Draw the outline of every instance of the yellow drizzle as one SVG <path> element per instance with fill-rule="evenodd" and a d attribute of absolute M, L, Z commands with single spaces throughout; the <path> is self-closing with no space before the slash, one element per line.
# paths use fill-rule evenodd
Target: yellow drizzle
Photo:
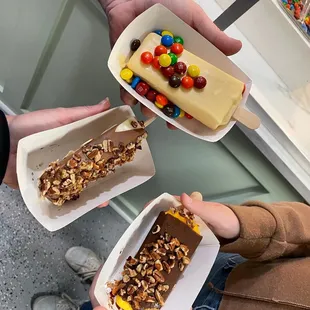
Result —
<path fill-rule="evenodd" d="M 187 224 L 186 219 L 185 217 L 181 216 L 179 212 L 178 211 L 174 213 L 172 213 L 174 212 L 170 210 L 165 213 L 166 214 L 168 214 L 176 218 L 185 224 Z M 191 229 L 195 232 L 200 235 L 200 231 L 199 226 L 198 224 L 195 224 L 193 228 Z"/>
<path fill-rule="evenodd" d="M 123 310 L 133 310 L 133 309 L 129 303 L 129 302 L 123 300 L 121 296 L 117 295 L 116 298 L 116 303 L 119 308 Z"/>

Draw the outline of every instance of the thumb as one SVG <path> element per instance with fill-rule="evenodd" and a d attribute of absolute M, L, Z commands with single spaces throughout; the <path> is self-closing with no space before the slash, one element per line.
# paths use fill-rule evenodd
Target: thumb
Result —
<path fill-rule="evenodd" d="M 66 124 L 78 121 L 85 118 L 98 114 L 105 111 L 109 109 L 111 105 L 110 104 L 109 98 L 106 98 L 98 104 L 97 105 L 89 106 L 85 106 L 69 108 L 62 108 L 58 109 L 59 117 L 60 115 L 59 119 L 64 119 L 63 123 L 67 123 Z"/>
<path fill-rule="evenodd" d="M 240 51 L 242 45 L 241 41 L 232 38 L 228 36 L 216 26 L 199 5 L 195 3 L 195 11 L 196 11 L 193 15 L 193 20 L 194 28 L 203 36 L 215 46 L 228 56 L 233 55 Z"/>

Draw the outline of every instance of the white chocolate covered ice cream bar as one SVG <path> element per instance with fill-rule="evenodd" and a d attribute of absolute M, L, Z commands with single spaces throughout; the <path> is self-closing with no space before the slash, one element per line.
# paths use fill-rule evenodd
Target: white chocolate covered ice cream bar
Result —
<path fill-rule="evenodd" d="M 207 79 L 207 86 L 202 89 L 193 88 L 191 89 L 186 89 L 182 87 L 176 88 L 171 87 L 168 81 L 162 73 L 151 65 L 146 65 L 141 62 L 141 54 L 148 51 L 153 54 L 156 47 L 161 44 L 161 37 L 155 33 L 150 33 L 144 40 L 139 48 L 132 56 L 126 66 L 133 71 L 135 75 L 140 77 L 152 87 L 160 93 L 166 96 L 172 102 L 201 122 L 208 127 L 214 130 L 221 126 L 227 125 L 230 121 L 234 113 L 241 102 L 244 89 L 244 83 L 240 81 L 186 50 L 180 55 L 178 61 L 184 62 L 187 66 L 194 65 L 200 67 L 200 75 Z"/>

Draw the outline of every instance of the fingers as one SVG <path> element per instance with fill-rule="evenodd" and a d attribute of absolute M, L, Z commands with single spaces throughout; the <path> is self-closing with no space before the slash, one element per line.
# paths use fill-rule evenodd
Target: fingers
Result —
<path fill-rule="evenodd" d="M 148 118 L 152 118 L 153 117 L 157 115 L 152 111 L 142 104 L 141 105 L 141 110 L 142 114 Z"/>
<path fill-rule="evenodd" d="M 102 307 L 100 307 L 98 302 L 96 298 L 94 293 L 96 284 L 101 271 L 103 267 L 103 264 L 98 270 L 94 278 L 91 286 L 89 292 L 90 301 L 91 301 L 93 307 L 97 310 L 107 310 Z M 97 306 L 98 308 L 98 309 L 96 308 Z"/>
<path fill-rule="evenodd" d="M 109 109 L 111 105 L 110 104 L 109 98 L 106 98 L 98 104 L 96 105 L 91 106 L 87 106 L 68 108 L 60 108 L 55 110 L 58 115 L 58 121 L 63 125 L 77 121 L 103 112 Z"/>
<path fill-rule="evenodd" d="M 125 104 L 130 106 L 132 107 L 136 105 L 137 104 L 137 100 L 122 87 L 121 86 L 120 93 L 121 99 Z"/>
<path fill-rule="evenodd" d="M 193 25 L 196 30 L 213 44 L 225 54 L 229 56 L 237 53 L 242 47 L 241 41 L 232 38 L 228 36 L 217 27 L 198 4 L 194 4 L 193 21 Z"/>
<path fill-rule="evenodd" d="M 96 307 L 92 310 L 108 310 L 106 308 L 99 306 L 100 307 Z"/>
<path fill-rule="evenodd" d="M 97 208 L 103 208 L 108 206 L 109 205 L 109 201 L 106 202 L 98 206 Z"/>
<path fill-rule="evenodd" d="M 167 122 L 167 125 L 168 129 L 175 130 L 179 129 L 178 128 L 171 124 Z"/>

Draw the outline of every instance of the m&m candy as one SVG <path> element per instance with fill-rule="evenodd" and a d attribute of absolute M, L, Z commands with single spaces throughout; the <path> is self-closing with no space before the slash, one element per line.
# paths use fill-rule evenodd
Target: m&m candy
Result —
<path fill-rule="evenodd" d="M 179 58 L 175 55 L 177 54 L 171 53 L 167 54 L 170 56 L 171 60 L 171 65 L 175 65 L 177 63 L 178 59 Z"/>
<path fill-rule="evenodd" d="M 179 55 L 183 53 L 184 49 L 182 44 L 178 43 L 174 43 L 171 48 L 171 52 L 177 55 Z"/>
<path fill-rule="evenodd" d="M 193 87 L 194 85 L 194 81 L 190 76 L 186 76 L 182 78 L 182 85 L 185 89 L 189 89 Z"/>
<path fill-rule="evenodd" d="M 166 116 L 171 117 L 174 115 L 174 111 L 175 105 L 173 104 L 169 104 L 165 106 L 164 105 L 163 112 Z"/>
<path fill-rule="evenodd" d="M 190 114 L 186 113 L 185 112 L 185 117 L 189 119 L 193 119 L 193 118 Z"/>
<path fill-rule="evenodd" d="M 177 75 L 172 75 L 169 80 L 169 84 L 171 87 L 176 88 L 180 87 L 181 83 L 181 78 Z"/>
<path fill-rule="evenodd" d="M 163 109 L 164 106 L 161 105 L 157 102 L 155 102 L 155 106 L 159 108 L 159 109 Z"/>
<path fill-rule="evenodd" d="M 126 81 L 129 81 L 133 76 L 133 71 L 127 68 L 126 68 L 122 70 L 120 74 L 122 79 Z"/>
<path fill-rule="evenodd" d="M 153 32 L 159 35 L 162 35 L 162 32 L 164 31 L 160 30 L 156 30 Z"/>
<path fill-rule="evenodd" d="M 162 67 L 169 67 L 171 65 L 172 61 L 171 57 L 167 54 L 161 54 L 163 55 L 159 56 L 159 62 Z"/>
<path fill-rule="evenodd" d="M 149 101 L 154 102 L 156 101 L 156 97 L 158 94 L 155 90 L 151 89 L 151 91 L 150 89 L 146 95 L 146 97 Z"/>
<path fill-rule="evenodd" d="M 207 80 L 204 77 L 200 76 L 198 77 L 194 80 L 194 84 L 195 88 L 200 89 L 201 89 L 205 88 L 207 84 Z"/>
<path fill-rule="evenodd" d="M 135 77 L 132 82 L 131 85 L 132 88 L 135 89 L 140 81 L 141 81 L 140 77 Z"/>
<path fill-rule="evenodd" d="M 178 118 L 180 115 L 181 111 L 179 107 L 178 106 L 174 106 L 174 112 L 172 116 L 172 118 Z"/>
<path fill-rule="evenodd" d="M 164 106 L 165 106 L 168 104 L 168 100 L 167 97 L 166 97 L 163 95 L 160 94 L 156 96 L 156 101 L 159 105 Z"/>
<path fill-rule="evenodd" d="M 142 96 L 145 96 L 148 92 L 150 88 L 150 86 L 144 82 L 139 82 L 136 88 L 135 89 L 138 94 Z"/>
<path fill-rule="evenodd" d="M 187 67 L 185 63 L 183 62 L 177 62 L 174 67 L 176 73 L 183 75 L 186 73 L 187 69 Z"/>
<path fill-rule="evenodd" d="M 164 35 L 161 40 L 161 44 L 167 47 L 171 47 L 173 43 L 174 42 L 173 37 L 172 37 L 169 35 Z"/>
<path fill-rule="evenodd" d="M 141 41 L 137 39 L 136 39 L 132 41 L 131 46 L 131 51 L 135 52 L 136 51 L 137 51 L 141 44 Z"/>
<path fill-rule="evenodd" d="M 156 56 L 153 58 L 152 65 L 155 69 L 160 69 L 161 67 L 159 61 L 159 56 Z"/>
<path fill-rule="evenodd" d="M 145 64 L 151 64 L 153 60 L 153 56 L 152 53 L 148 52 L 145 52 L 141 54 L 141 61 Z"/>
<path fill-rule="evenodd" d="M 178 36 L 174 37 L 174 42 L 177 43 L 184 45 L 184 41 L 182 37 Z"/>
<path fill-rule="evenodd" d="M 167 35 L 172 37 L 173 39 L 174 35 L 170 32 L 171 31 L 166 30 L 162 31 L 161 35 L 163 36 Z"/>
<path fill-rule="evenodd" d="M 179 118 L 183 118 L 185 115 L 185 114 L 184 110 L 181 110 L 180 113 Z"/>
<path fill-rule="evenodd" d="M 160 45 L 156 47 L 155 50 L 155 56 L 159 56 L 163 54 L 167 54 L 168 52 L 167 48 L 164 46 L 162 45 Z"/>
<path fill-rule="evenodd" d="M 174 67 L 172 66 L 168 66 L 170 67 L 162 67 L 161 70 L 164 76 L 168 78 L 169 78 L 174 75 L 175 71 Z"/>
<path fill-rule="evenodd" d="M 199 76 L 200 74 L 200 68 L 198 66 L 194 65 L 190 65 L 188 68 L 188 72 L 189 76 L 192 76 L 190 77 L 195 78 Z"/>

